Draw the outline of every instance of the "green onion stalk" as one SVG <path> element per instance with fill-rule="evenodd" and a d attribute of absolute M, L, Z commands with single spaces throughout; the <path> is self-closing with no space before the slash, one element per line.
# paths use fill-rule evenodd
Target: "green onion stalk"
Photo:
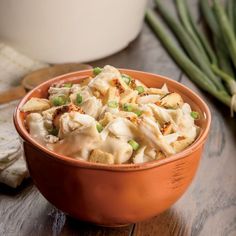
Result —
<path fill-rule="evenodd" d="M 229 52 L 226 46 L 223 42 L 222 33 L 221 35 L 220 29 L 213 11 L 211 6 L 209 5 L 209 1 L 207 0 L 199 0 L 200 7 L 204 18 L 211 31 L 212 31 L 213 41 L 217 57 L 220 67 L 228 74 L 231 76 L 235 75 L 234 74 L 230 59 Z"/>
<path fill-rule="evenodd" d="M 218 0 L 214 0 L 213 3 L 213 10 L 214 10 L 217 21 L 220 27 L 221 32 L 223 36 L 224 41 L 227 46 L 233 63 L 236 68 L 236 39 L 233 31 L 227 16 L 225 11 L 222 5 L 221 6 Z"/>
<path fill-rule="evenodd" d="M 217 49 L 216 51 L 218 58 L 218 60 L 215 54 L 211 48 L 205 36 L 198 28 L 192 17 L 192 15 L 189 11 L 189 9 L 187 6 L 186 0 L 176 0 L 177 9 L 182 23 L 186 30 L 193 39 L 195 39 L 196 45 L 201 44 L 202 44 L 202 48 L 207 52 L 209 59 L 214 66 L 214 67 L 217 71 L 221 70 L 218 66 L 218 61 L 219 60 L 221 66 L 224 70 L 224 71 L 228 73 L 227 77 L 233 77 L 233 72 L 232 68 L 230 64 L 228 55 L 224 52 L 225 50 L 226 49 L 222 46 L 222 42 L 221 41 L 220 43 L 218 39 L 215 40 L 215 45 Z M 207 4 L 207 12 L 211 11 L 208 1 L 204 1 L 206 2 L 203 4 Z M 211 20 L 216 20 L 213 15 Z"/>
<path fill-rule="evenodd" d="M 236 36 L 236 20 L 235 22 L 236 18 L 236 1 L 234 0 L 228 0 L 226 6 L 227 15 L 233 31 Z"/>
<path fill-rule="evenodd" d="M 206 59 L 206 56 L 210 61 L 213 64 L 218 65 L 216 56 L 208 42 L 205 36 L 198 28 L 191 14 L 187 5 L 186 0 L 176 0 L 176 4 L 179 16 L 182 23 L 187 32 L 192 38 L 195 43 L 199 49 Z"/>
<path fill-rule="evenodd" d="M 209 93 L 215 97 L 220 101 L 226 105 L 232 108 L 236 112 L 236 105 L 232 106 L 231 101 L 231 96 L 224 91 L 219 90 L 209 77 L 191 61 L 183 51 L 178 47 L 174 41 L 166 31 L 153 10 L 148 10 L 146 14 L 146 19 L 148 23 L 151 27 L 158 38 L 159 38 L 163 45 L 172 57 L 194 83 L 195 83 L 201 88 Z"/>
<path fill-rule="evenodd" d="M 226 73 L 225 72 L 214 65 L 211 66 L 211 67 L 214 73 L 218 76 L 222 78 L 222 80 L 223 80 L 228 84 L 230 92 L 232 95 L 236 94 L 236 82 L 233 77 L 232 77 Z"/>
<path fill-rule="evenodd" d="M 177 22 L 168 12 L 160 1 L 161 0 L 155 0 L 156 5 L 160 13 L 164 19 L 165 21 L 172 30 L 181 44 L 192 60 L 207 76 L 210 81 L 216 86 L 216 88 L 226 93 L 226 91 L 221 81 L 218 77 L 215 76 L 210 67 L 210 63 L 208 59 L 207 60 L 203 53 L 202 55 L 199 51 L 199 49 L 195 44 L 192 39 L 186 32 L 182 25 Z"/>

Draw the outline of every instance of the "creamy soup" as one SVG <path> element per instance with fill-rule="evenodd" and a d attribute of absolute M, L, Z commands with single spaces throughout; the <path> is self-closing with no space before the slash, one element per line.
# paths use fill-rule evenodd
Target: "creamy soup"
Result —
<path fill-rule="evenodd" d="M 195 122 L 199 115 L 197 112 L 193 111 L 188 103 L 184 102 L 180 94 L 174 92 L 170 92 L 165 84 L 159 88 L 149 88 L 139 81 L 125 74 L 123 74 L 117 69 L 108 65 L 103 68 L 94 68 L 93 72 L 94 76 L 86 79 L 80 84 L 76 83 L 54 84 L 48 90 L 49 98 L 32 98 L 22 106 L 21 111 L 26 113 L 26 125 L 31 136 L 40 143 L 49 149 L 72 158 L 93 162 L 107 164 L 136 163 L 142 163 L 155 160 L 161 160 L 181 151 L 193 143 L 197 136 L 199 129 Z"/>

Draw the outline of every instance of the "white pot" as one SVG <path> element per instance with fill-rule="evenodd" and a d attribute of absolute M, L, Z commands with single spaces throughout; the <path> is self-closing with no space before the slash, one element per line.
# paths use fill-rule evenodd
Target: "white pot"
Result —
<path fill-rule="evenodd" d="M 146 6 L 147 0 L 0 0 L 0 40 L 1 40 L 11 45 L 20 51 L 36 59 L 48 62 L 55 63 L 72 62 L 76 61 L 83 62 L 94 60 L 107 56 L 116 52 L 128 45 L 138 34 L 141 28 Z"/>

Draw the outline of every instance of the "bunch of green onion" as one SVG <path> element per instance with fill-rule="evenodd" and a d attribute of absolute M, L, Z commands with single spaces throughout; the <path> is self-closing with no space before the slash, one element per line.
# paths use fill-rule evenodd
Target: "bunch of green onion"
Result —
<path fill-rule="evenodd" d="M 236 0 L 227 0 L 225 7 L 219 3 L 219 0 L 199 0 L 200 7 L 205 20 L 211 32 L 213 45 L 210 44 L 205 34 L 199 29 L 192 16 L 187 5 L 186 0 L 175 0 L 175 5 L 179 16 L 179 20 L 175 19 L 172 15 L 164 6 L 164 0 L 154 0 L 158 11 L 177 39 L 182 48 L 178 46 L 165 29 L 154 10 L 149 9 L 146 14 L 146 19 L 156 35 L 160 40 L 165 48 L 188 77 L 202 89 L 212 95 L 220 101 L 231 108 L 231 114 L 236 111 L 236 44 Z"/>

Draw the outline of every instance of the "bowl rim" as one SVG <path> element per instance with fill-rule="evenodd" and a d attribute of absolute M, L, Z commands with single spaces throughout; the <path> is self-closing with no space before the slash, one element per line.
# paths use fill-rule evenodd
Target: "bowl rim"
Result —
<path fill-rule="evenodd" d="M 91 73 L 92 69 L 78 71 L 58 76 L 44 82 L 39 85 L 26 94 L 19 102 L 14 112 L 13 116 L 13 120 L 16 130 L 23 140 L 31 144 L 34 149 L 38 149 L 43 152 L 47 154 L 47 157 L 57 161 L 63 162 L 65 164 L 79 167 L 83 168 L 94 169 L 99 169 L 111 171 L 129 171 L 149 169 L 179 160 L 191 154 L 203 144 L 207 137 L 209 130 L 211 122 L 211 114 L 209 109 L 207 105 L 200 96 L 190 89 L 184 85 L 176 81 L 164 76 L 157 74 L 136 70 L 119 68 L 117 69 L 127 74 L 132 73 L 136 73 L 144 75 L 152 76 L 155 78 L 163 79 L 169 83 L 176 85 L 182 89 L 186 91 L 198 101 L 197 103 L 202 109 L 203 114 L 206 121 L 206 128 L 201 132 L 196 140 L 188 147 L 182 151 L 162 160 L 156 160 L 144 163 L 130 164 L 120 164 L 110 165 L 90 162 L 72 158 L 52 151 L 40 144 L 31 137 L 25 128 L 23 122 L 21 121 L 20 114 L 21 113 L 20 108 L 26 102 L 30 96 L 35 90 L 39 90 L 44 85 L 53 83 L 53 81 L 57 81 L 64 78 L 67 79 L 71 77 L 79 77 L 81 73 Z"/>

